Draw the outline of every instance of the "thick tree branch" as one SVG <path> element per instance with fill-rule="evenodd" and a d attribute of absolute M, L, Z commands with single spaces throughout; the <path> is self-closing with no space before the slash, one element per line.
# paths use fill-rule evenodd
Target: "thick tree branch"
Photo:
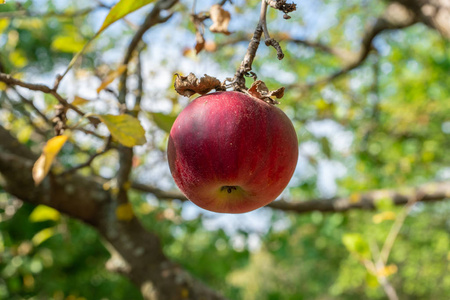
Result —
<path fill-rule="evenodd" d="M 308 213 L 313 211 L 330 212 L 341 212 L 356 209 L 370 210 L 375 209 L 377 201 L 384 198 L 388 198 L 392 199 L 394 205 L 405 205 L 412 197 L 416 197 L 419 193 L 424 195 L 418 200 L 422 202 L 428 202 L 444 200 L 450 198 L 450 181 L 443 182 L 431 183 L 420 186 L 417 188 L 411 188 L 402 190 L 392 189 L 383 189 L 353 194 L 352 196 L 332 199 L 324 199 L 305 201 L 285 201 L 283 200 L 275 201 L 267 205 L 268 207 L 285 211 L 289 211 L 297 213 Z M 132 183 L 131 188 L 142 192 L 151 193 L 161 199 L 177 199 L 185 202 L 187 199 L 180 191 L 164 191 L 152 186 L 146 185 L 139 183 Z"/>
<path fill-rule="evenodd" d="M 446 0 L 394 0 L 396 1 L 391 0 L 391 2 L 398 2 L 412 10 L 420 22 L 436 30 L 446 39 L 450 39 L 450 2 Z"/>
<path fill-rule="evenodd" d="M 408 27 L 414 24 L 418 21 L 414 13 L 408 8 L 398 3 L 395 2 L 388 5 L 382 15 L 375 22 L 364 34 L 362 38 L 360 50 L 351 59 L 351 56 L 347 55 L 347 62 L 344 67 L 327 77 L 301 87 L 308 88 L 318 85 L 325 84 L 349 72 L 362 65 L 369 55 L 372 48 L 372 42 L 376 36 L 377 36 L 382 32 L 388 30 L 400 29 Z"/>
<path fill-rule="evenodd" d="M 161 12 L 169 9 L 179 1 L 177 0 L 160 0 L 155 5 L 142 24 L 139 29 L 135 34 L 128 47 L 123 59 L 122 65 L 128 65 L 133 53 L 138 47 L 139 43 L 140 43 L 145 32 L 155 25 L 165 22 L 173 15 L 171 14 L 165 17 L 161 17 Z M 118 205 L 128 202 L 128 198 L 127 194 L 128 190 L 127 186 L 128 180 L 132 167 L 133 149 L 121 145 L 118 149 L 119 155 L 119 169 L 117 175 L 117 181 L 119 189 L 118 196 L 117 194 Z M 127 86 L 128 70 L 124 70 L 120 79 L 120 89 L 118 99 L 119 103 L 123 106 L 121 110 L 125 113 L 129 113 L 126 108 L 125 100 L 127 92 Z M 143 95 L 140 95 L 137 99 L 138 99 Z"/>
<path fill-rule="evenodd" d="M 204 299 L 220 300 L 224 298 L 191 276 L 179 266 L 169 260 L 162 251 L 158 236 L 146 230 L 135 217 L 128 221 L 120 221 L 115 217 L 116 209 L 111 193 L 103 188 L 103 182 L 93 177 L 79 176 L 75 174 L 59 175 L 50 174 L 39 186 L 35 186 L 31 174 L 31 170 L 37 156 L 13 137 L 7 130 L 0 126 L 0 181 L 3 189 L 23 201 L 37 205 L 42 204 L 52 207 L 70 216 L 81 220 L 95 227 L 105 238 L 110 244 L 115 260 L 107 266 L 111 269 L 116 269 L 119 264 L 121 272 L 130 278 L 141 290 L 145 299 L 153 300 Z"/>

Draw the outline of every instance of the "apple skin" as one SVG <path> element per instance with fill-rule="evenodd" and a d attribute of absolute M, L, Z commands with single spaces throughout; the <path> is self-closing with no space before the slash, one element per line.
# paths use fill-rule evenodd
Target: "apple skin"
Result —
<path fill-rule="evenodd" d="M 278 108 L 257 98 L 238 92 L 218 92 L 199 97 L 190 103 L 178 116 L 171 129 L 168 144 L 168 158 L 170 170 L 177 185 L 187 198 L 200 207 L 214 212 L 227 213 L 245 213 L 266 205 L 278 197 L 287 185 L 294 172 L 298 158 L 298 143 L 294 127 L 288 117 Z"/>

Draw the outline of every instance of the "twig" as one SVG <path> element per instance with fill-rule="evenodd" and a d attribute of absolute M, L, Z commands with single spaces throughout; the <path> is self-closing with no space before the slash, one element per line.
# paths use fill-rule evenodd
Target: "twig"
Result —
<path fill-rule="evenodd" d="M 381 251 L 379 260 L 385 265 L 389 257 L 391 250 L 400 231 L 402 227 L 407 216 L 408 216 L 416 202 L 423 200 L 426 195 L 423 191 L 418 190 L 414 196 L 409 199 L 405 207 L 401 213 L 396 218 L 386 239 Z"/>
<path fill-rule="evenodd" d="M 24 106 L 24 104 L 20 105 L 20 103 L 17 103 L 8 97 L 6 93 L 2 92 L 4 93 L 0 93 L 0 100 L 3 99 L 10 105 L 12 109 L 17 111 L 24 116 L 25 116 L 28 122 L 34 129 L 38 134 L 44 137 L 46 136 L 46 132 L 33 122 L 33 119 L 31 115 L 26 109 Z"/>
<path fill-rule="evenodd" d="M 9 85 L 19 86 L 35 91 L 41 91 L 41 92 L 53 95 L 61 104 L 73 110 L 77 113 L 82 116 L 86 115 L 85 114 L 75 106 L 69 103 L 60 95 L 55 91 L 57 90 L 52 89 L 45 85 L 39 84 L 37 84 L 27 83 L 14 78 L 10 75 L 4 73 L 0 73 L 0 81 L 1 81 Z"/>
<path fill-rule="evenodd" d="M 65 175 L 73 173 L 83 168 L 90 166 L 94 160 L 96 158 L 106 153 L 113 148 L 111 146 L 112 137 L 110 135 L 106 142 L 104 147 L 101 151 L 94 154 L 90 156 L 88 160 L 85 162 L 72 168 L 61 173 L 61 175 Z"/>
<path fill-rule="evenodd" d="M 386 265 L 379 259 L 380 255 L 380 251 L 377 244 L 375 240 L 371 240 L 369 243 L 372 255 L 373 261 L 370 261 L 372 267 L 368 268 L 365 264 L 366 269 L 375 276 L 382 287 L 385 293 L 389 300 L 398 300 L 398 296 L 394 288 L 388 280 L 386 275 L 383 274 L 386 267 Z"/>
<path fill-rule="evenodd" d="M 143 87 L 144 85 L 142 73 L 142 65 L 141 52 L 142 48 L 138 50 L 137 59 L 137 65 L 136 74 L 138 78 L 138 82 L 137 93 L 133 110 L 133 116 L 134 114 L 135 118 L 140 110 L 140 107 L 143 95 Z"/>
<path fill-rule="evenodd" d="M 168 10 L 179 1 L 177 0 L 159 0 L 155 5 L 151 12 L 147 16 L 143 23 L 133 37 L 130 43 L 124 56 L 122 64 L 124 65 L 128 65 L 134 51 L 138 46 L 141 41 L 143 36 L 145 32 L 155 25 L 165 22 L 172 17 L 172 13 L 165 17 L 161 17 L 160 14 L 162 10 Z M 126 87 L 127 74 L 127 70 L 125 70 L 122 75 L 120 79 L 120 83 L 122 88 L 119 93 L 118 100 L 120 104 L 124 104 L 127 90 Z"/>
<path fill-rule="evenodd" d="M 351 60 L 346 59 L 346 65 L 339 70 L 328 76 L 311 83 L 299 85 L 291 86 L 291 88 L 295 87 L 303 89 L 308 89 L 314 86 L 318 86 L 326 84 L 347 73 L 357 68 L 363 64 L 373 49 L 372 44 L 375 37 L 387 30 L 393 30 L 406 28 L 417 23 L 417 16 L 415 16 L 405 7 L 401 3 L 394 2 L 387 6 L 387 7 L 383 13 L 369 29 L 363 35 L 361 43 L 361 48 L 357 54 L 355 54 L 355 59 Z M 351 56 L 345 55 L 345 56 L 349 57 Z"/>
<path fill-rule="evenodd" d="M 28 105 L 44 120 L 47 124 L 52 125 L 52 123 L 43 112 L 36 107 L 32 101 L 26 98 L 14 87 L 12 87 L 12 89 L 17 95 L 21 100 L 24 103 Z"/>
<path fill-rule="evenodd" d="M 272 3 L 273 1 L 266 0 L 262 0 L 261 4 L 260 17 L 258 24 L 255 30 L 250 42 L 245 56 L 240 66 L 236 72 L 234 78 L 228 78 L 227 81 L 230 81 L 230 85 L 233 86 L 234 90 L 241 91 L 247 90 L 245 84 L 245 80 L 244 76 L 249 76 L 252 69 L 252 64 L 259 46 L 263 31 L 266 39 L 264 43 L 268 46 L 273 46 L 277 51 L 277 55 L 278 59 L 282 59 L 284 55 L 278 43 L 274 39 L 270 38 L 266 23 L 266 15 L 268 3 L 271 2 L 269 5 L 275 8 L 280 9 L 276 7 L 271 5 Z M 284 3 L 287 1 L 280 1 Z M 294 5 L 294 11 L 295 9 L 295 3 Z"/>
<path fill-rule="evenodd" d="M 267 27 L 266 16 L 267 6 L 267 2 L 263 0 L 262 5 L 260 19 L 260 23 L 264 33 L 265 39 L 265 45 L 268 46 L 272 46 L 276 49 L 277 53 L 277 58 L 281 61 L 284 57 L 284 55 L 282 50 L 279 44 L 275 39 L 271 38 Z"/>
<path fill-rule="evenodd" d="M 5 18 L 9 18 L 13 19 L 18 18 L 29 18 L 27 17 L 36 18 L 41 18 L 39 19 L 55 17 L 66 18 L 73 18 L 86 15 L 99 8 L 105 8 L 105 6 L 99 6 L 97 7 L 87 8 L 82 10 L 71 12 L 65 12 L 61 13 L 55 12 L 50 12 L 43 14 L 33 14 L 25 10 L 14 11 L 6 12 L 1 12 L 0 15 L 0 19 Z"/>

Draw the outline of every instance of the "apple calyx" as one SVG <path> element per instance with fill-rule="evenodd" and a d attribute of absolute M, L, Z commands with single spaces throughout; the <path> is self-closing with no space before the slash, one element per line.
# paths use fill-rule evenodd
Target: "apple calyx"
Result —
<path fill-rule="evenodd" d="M 233 190 L 237 190 L 237 187 L 235 186 L 223 186 L 221 187 L 221 191 L 222 191 L 226 190 L 229 194 L 232 193 Z"/>

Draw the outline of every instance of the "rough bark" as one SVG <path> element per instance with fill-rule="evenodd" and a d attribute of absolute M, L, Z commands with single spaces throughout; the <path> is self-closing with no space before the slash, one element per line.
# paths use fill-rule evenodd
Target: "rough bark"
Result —
<path fill-rule="evenodd" d="M 415 15 L 418 20 L 431 28 L 437 30 L 445 39 L 450 39 L 450 1 L 446 0 L 397 0 L 391 2 L 396 2 L 411 10 Z"/>
<path fill-rule="evenodd" d="M 31 170 L 37 156 L 20 143 L 4 128 L 0 125 L 0 173 L 2 177 L 1 183 L 4 190 L 23 201 L 37 205 L 42 204 L 52 207 L 69 216 L 79 219 L 96 228 L 104 237 L 109 244 L 109 249 L 113 256 L 108 264 L 108 268 L 122 273 L 130 278 L 141 290 L 145 299 L 155 300 L 160 299 L 174 300 L 179 299 L 224 299 L 223 297 L 190 275 L 179 266 L 168 259 L 162 251 L 158 236 L 154 233 L 147 231 L 135 217 L 129 221 L 121 221 L 117 219 L 115 211 L 116 205 L 114 198 L 109 191 L 105 191 L 102 186 L 103 182 L 97 178 L 74 175 L 58 175 L 50 174 L 39 186 L 35 186 L 31 174 Z"/>

